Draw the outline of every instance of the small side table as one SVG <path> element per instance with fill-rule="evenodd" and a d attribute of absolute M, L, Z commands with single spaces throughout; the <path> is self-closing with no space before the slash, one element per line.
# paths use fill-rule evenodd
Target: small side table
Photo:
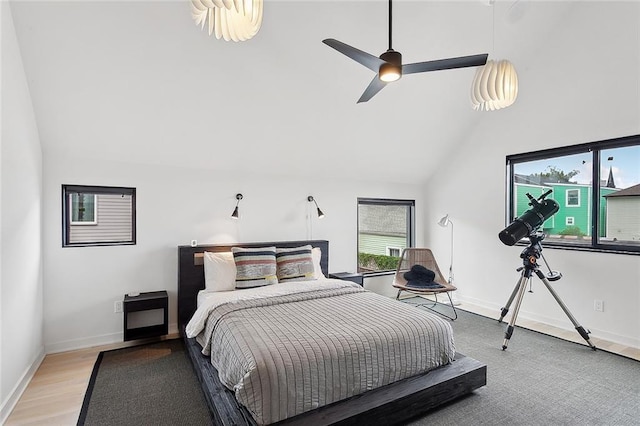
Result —
<path fill-rule="evenodd" d="M 168 296 L 167 291 L 144 292 L 136 296 L 125 295 L 123 303 L 124 323 L 124 341 L 153 337 L 157 337 L 168 334 Z M 154 310 L 157 309 L 163 309 L 163 323 L 155 325 L 133 328 L 128 328 L 128 317 L 129 313 L 143 311 Z"/>
<path fill-rule="evenodd" d="M 362 286 L 364 285 L 363 276 L 364 275 L 360 273 L 344 272 L 338 272 L 334 273 L 329 273 L 329 278 L 331 278 L 350 281 L 354 282 Z"/>

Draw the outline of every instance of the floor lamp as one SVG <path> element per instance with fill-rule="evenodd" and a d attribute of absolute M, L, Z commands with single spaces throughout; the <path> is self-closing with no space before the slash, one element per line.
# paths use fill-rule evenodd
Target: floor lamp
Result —
<path fill-rule="evenodd" d="M 444 227 L 451 225 L 451 229 L 450 250 L 451 248 L 450 257 L 450 263 L 449 272 L 448 283 L 453 285 L 453 279 L 454 281 L 453 272 L 453 235 L 454 237 L 453 230 L 453 223 L 449 217 L 449 214 L 447 214 L 437 222 L 439 226 Z M 452 300 L 454 305 L 459 305 L 460 303 L 455 296 L 455 292 L 452 292 Z"/>

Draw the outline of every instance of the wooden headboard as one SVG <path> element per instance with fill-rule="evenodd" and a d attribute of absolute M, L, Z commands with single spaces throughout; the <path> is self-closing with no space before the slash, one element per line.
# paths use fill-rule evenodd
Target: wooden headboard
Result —
<path fill-rule="evenodd" d="M 199 291 L 205 288 L 203 258 L 203 252 L 228 252 L 233 247 L 246 247 L 250 248 L 272 246 L 283 248 L 289 248 L 309 245 L 320 248 L 322 253 L 320 265 L 325 276 L 328 276 L 329 243 L 325 240 L 309 240 L 307 241 L 290 241 L 222 244 L 211 245 L 183 246 L 178 246 L 178 326 L 181 333 L 197 308 L 197 296 Z"/>

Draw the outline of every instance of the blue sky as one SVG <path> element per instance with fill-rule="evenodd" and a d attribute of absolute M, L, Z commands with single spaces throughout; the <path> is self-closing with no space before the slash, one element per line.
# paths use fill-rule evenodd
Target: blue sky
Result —
<path fill-rule="evenodd" d="M 603 150 L 601 153 L 601 178 L 605 180 L 608 176 L 610 167 L 612 167 L 615 184 L 617 188 L 626 188 L 640 183 L 640 145 L 620 148 Z M 553 158 L 518 164 L 515 165 L 515 173 L 527 175 L 545 171 L 547 167 L 552 166 L 567 173 L 573 170 L 577 170 L 580 172 L 571 180 L 580 183 L 587 184 L 591 183 L 592 157 L 591 153 L 585 153 L 573 155 Z M 613 160 L 609 160 L 610 156 Z"/>

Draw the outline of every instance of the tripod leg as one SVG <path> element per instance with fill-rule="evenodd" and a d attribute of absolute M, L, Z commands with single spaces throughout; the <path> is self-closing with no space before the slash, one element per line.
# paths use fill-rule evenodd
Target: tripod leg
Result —
<path fill-rule="evenodd" d="M 503 318 L 506 316 L 509 311 L 509 308 L 515 297 L 517 293 L 520 286 L 520 279 L 514 288 L 506 304 L 501 310 L 501 315 L 499 319 L 498 318 L 498 322 L 502 322 Z"/>
<path fill-rule="evenodd" d="M 537 270 L 536 274 L 544 284 L 557 302 L 568 317 L 571 321 L 575 328 L 581 336 L 588 344 L 593 350 L 597 349 L 595 345 L 589 340 L 589 332 L 584 329 L 577 321 L 555 291 L 545 276 L 541 271 Z"/>
<path fill-rule="evenodd" d="M 526 284 L 530 277 L 529 271 L 525 270 L 522 274 L 517 286 L 517 296 L 515 308 L 505 333 L 505 338 L 502 346 L 502 350 L 506 350 L 508 344 L 511 337 L 513 333 L 516 320 L 524 295 L 526 288 Z"/>

